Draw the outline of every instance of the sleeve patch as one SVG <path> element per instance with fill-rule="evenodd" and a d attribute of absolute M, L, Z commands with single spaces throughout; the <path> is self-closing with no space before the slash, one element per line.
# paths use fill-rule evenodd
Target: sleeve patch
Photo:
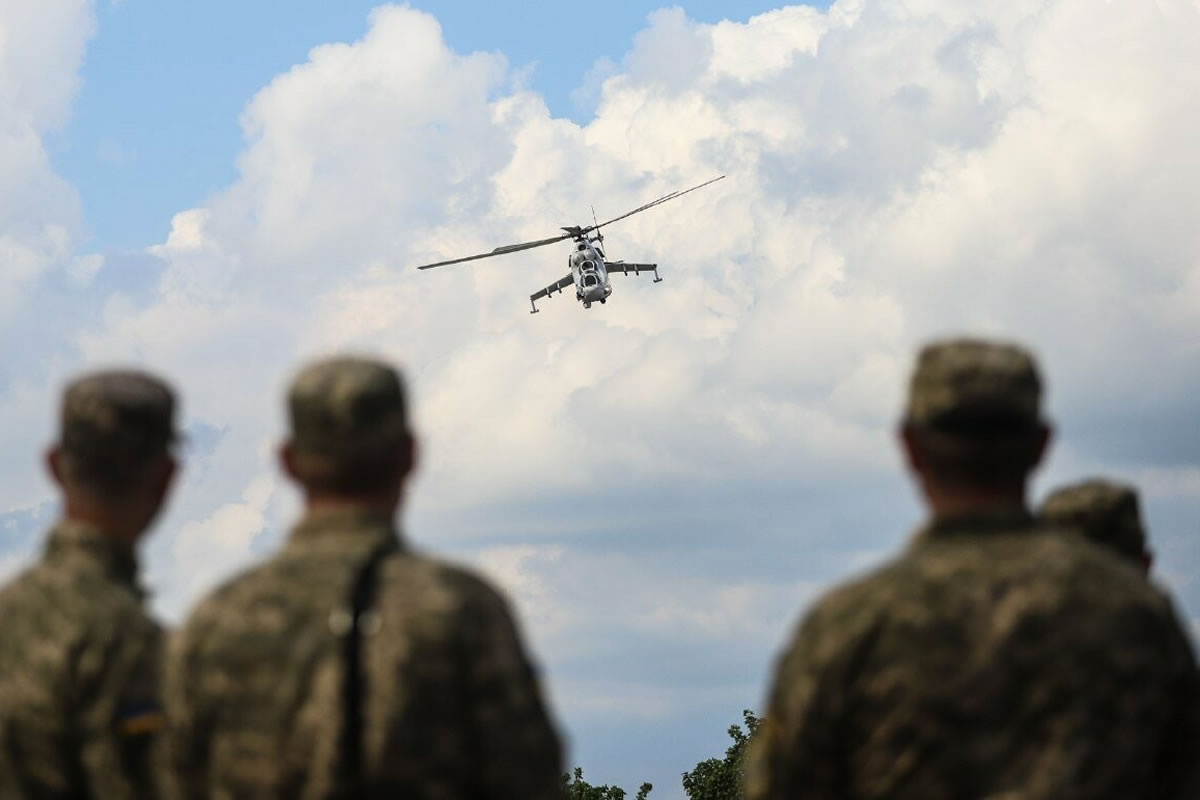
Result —
<path fill-rule="evenodd" d="M 119 708 L 115 716 L 115 723 L 120 733 L 129 736 L 134 736 L 155 733 L 163 727 L 165 719 L 161 710 L 156 704 L 144 703 L 131 703 Z"/>

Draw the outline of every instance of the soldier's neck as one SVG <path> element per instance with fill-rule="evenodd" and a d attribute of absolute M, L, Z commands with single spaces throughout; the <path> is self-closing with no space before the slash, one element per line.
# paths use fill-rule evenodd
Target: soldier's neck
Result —
<path fill-rule="evenodd" d="M 104 502 L 85 494 L 68 493 L 63 500 L 63 516 L 68 521 L 86 524 L 96 528 L 112 539 L 134 546 L 141 537 L 145 525 L 139 520 L 140 514 L 131 513 L 130 504 L 112 504 Z"/>
<path fill-rule="evenodd" d="M 330 511 L 371 511 L 393 515 L 398 511 L 400 504 L 400 496 L 396 491 L 377 494 L 352 495 L 320 492 L 310 492 L 305 495 L 305 508 L 308 513 L 316 513 Z"/>
<path fill-rule="evenodd" d="M 943 487 L 928 482 L 925 487 L 925 493 L 930 512 L 936 518 L 944 518 L 970 514 L 976 514 L 1022 510 L 1026 508 L 1026 493 L 1024 484 L 1001 488 L 980 488 L 964 486 Z"/>

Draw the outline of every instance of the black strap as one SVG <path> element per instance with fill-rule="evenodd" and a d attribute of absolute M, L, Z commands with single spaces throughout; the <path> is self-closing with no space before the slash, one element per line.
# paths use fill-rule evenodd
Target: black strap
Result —
<path fill-rule="evenodd" d="M 390 541 L 375 549 L 360 568 L 352 584 L 350 603 L 351 622 L 343 640 L 343 716 L 341 762 L 343 797 L 354 800 L 365 797 L 363 770 L 363 698 L 365 694 L 366 674 L 362 667 L 362 619 L 374 602 L 379 568 L 384 558 L 395 549 L 395 543 Z"/>

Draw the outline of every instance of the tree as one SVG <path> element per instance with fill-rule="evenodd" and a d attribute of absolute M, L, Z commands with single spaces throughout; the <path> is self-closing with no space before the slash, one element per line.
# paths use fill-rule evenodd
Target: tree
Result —
<path fill-rule="evenodd" d="M 609 785 L 599 786 L 593 786 L 584 781 L 581 767 L 575 767 L 573 775 L 563 774 L 562 778 L 565 797 L 569 800 L 625 800 L 626 793 L 623 789 Z M 652 783 L 642 783 L 635 800 L 645 800 L 652 789 Z"/>
<path fill-rule="evenodd" d="M 758 728 L 762 720 L 749 710 L 743 710 L 745 733 L 737 723 L 729 727 L 728 732 L 734 743 L 727 749 L 724 759 L 711 758 L 701 762 L 690 772 L 684 773 L 682 779 L 683 787 L 689 800 L 742 800 L 743 763 L 748 743 Z"/>

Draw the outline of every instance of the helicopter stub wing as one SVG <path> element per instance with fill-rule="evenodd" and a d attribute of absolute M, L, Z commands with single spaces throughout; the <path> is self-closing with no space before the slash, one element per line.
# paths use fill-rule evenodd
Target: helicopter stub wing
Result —
<path fill-rule="evenodd" d="M 628 274 L 632 272 L 639 275 L 642 272 L 652 272 L 657 270 L 657 264 L 647 263 L 633 263 L 621 261 L 606 261 L 605 264 L 606 271 L 610 274 L 617 272 Z"/>
<path fill-rule="evenodd" d="M 532 311 L 529 313 L 537 313 L 535 301 L 542 298 L 549 298 L 552 293 L 556 291 L 560 293 L 567 287 L 574 284 L 573 275 L 569 274 L 558 281 L 536 292 L 530 296 Z"/>
<path fill-rule="evenodd" d="M 618 273 L 627 275 L 632 273 L 639 276 L 642 272 L 649 272 L 654 274 L 655 282 L 659 282 L 662 280 L 659 276 L 657 270 L 657 264 L 649 263 L 632 263 L 621 261 L 606 262 L 605 267 L 606 271 L 609 276 Z"/>

